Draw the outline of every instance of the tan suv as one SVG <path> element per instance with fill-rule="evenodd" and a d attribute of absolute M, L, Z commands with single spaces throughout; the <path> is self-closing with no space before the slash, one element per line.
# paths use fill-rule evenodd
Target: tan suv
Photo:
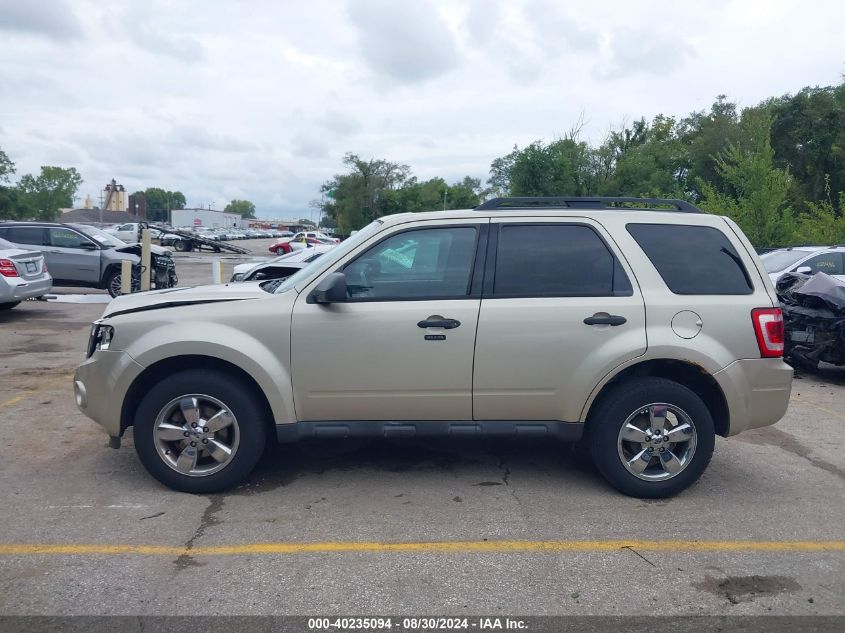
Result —
<path fill-rule="evenodd" d="M 249 476 L 270 437 L 286 442 L 305 437 L 471 435 L 548 436 L 570 441 L 591 454 L 599 471 L 619 491 L 644 498 L 673 495 L 698 480 L 711 458 L 715 438 L 774 423 L 785 414 L 793 370 L 782 361 L 783 323 L 771 282 L 748 240 L 730 219 L 702 213 L 684 201 L 616 198 L 503 198 L 469 210 L 383 216 L 287 280 L 164 290 L 117 298 L 93 326 L 86 361 L 76 370 L 75 391 L 80 410 L 104 427 L 116 448 L 126 428 L 132 425 L 136 453 L 153 476 L 174 489 L 205 493 L 229 488 Z"/>

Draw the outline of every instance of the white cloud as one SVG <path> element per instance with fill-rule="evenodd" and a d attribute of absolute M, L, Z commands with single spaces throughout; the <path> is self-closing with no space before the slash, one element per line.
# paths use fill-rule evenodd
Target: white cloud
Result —
<path fill-rule="evenodd" d="M 838 83 L 843 67 L 839 29 L 845 21 L 845 4 L 830 4 L 822 21 L 813 7 L 783 0 L 666 4 L 658 0 L 600 3 L 589 0 L 477 0 L 470 5 L 462 0 L 312 0 L 306 3 L 259 0 L 244 5 L 220 0 L 152 0 L 141 5 L 131 0 L 72 0 L 0 0 L 0 146 L 17 164 L 19 176 L 51 163 L 76 167 L 86 180 L 79 194 L 98 198 L 100 188 L 114 176 L 131 191 L 151 186 L 182 190 L 192 205 L 214 203 L 220 208 L 233 197 L 253 200 L 262 214 L 296 217 L 307 214 L 322 182 L 341 169 L 345 151 L 409 164 L 420 179 L 440 175 L 451 181 L 469 175 L 486 179 L 490 162 L 514 146 L 564 134 L 585 113 L 585 134 L 597 142 L 612 123 L 663 112 L 674 116 L 706 108 L 720 92 L 746 105 L 809 85 Z"/>
<path fill-rule="evenodd" d="M 70 7 L 64 0 L 39 0 L 35 1 L 13 0 L 0 0 L 0 30 L 6 31 L 39 35 L 58 40 L 70 40 L 79 39 L 82 35 L 82 27 L 79 20 Z"/>
<path fill-rule="evenodd" d="M 405 84 L 431 79 L 451 70 L 457 63 L 456 49 L 453 36 L 445 22 L 438 14 L 436 6 L 426 0 L 415 0 L 411 2 L 397 2 L 393 0 L 350 0 L 348 10 L 351 21 L 358 31 L 359 43 L 364 59 L 376 75 L 390 83 Z"/>

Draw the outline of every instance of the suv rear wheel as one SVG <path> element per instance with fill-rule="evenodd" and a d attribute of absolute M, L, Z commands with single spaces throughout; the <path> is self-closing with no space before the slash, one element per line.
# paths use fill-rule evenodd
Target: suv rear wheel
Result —
<path fill-rule="evenodd" d="M 251 387 L 235 377 L 217 371 L 199 370 L 186 370 L 164 380 L 153 387 L 142 400 L 137 410 L 134 423 L 134 440 L 136 451 L 147 470 L 163 484 L 182 492 L 207 493 L 222 491 L 243 481 L 255 467 L 265 447 L 267 423 L 266 416 Z"/>
<path fill-rule="evenodd" d="M 621 383 L 610 390 L 591 413 L 589 425 L 589 446 L 595 465 L 609 483 L 623 493 L 640 498 L 658 498 L 672 496 L 684 490 L 699 478 L 709 463 L 714 448 L 715 432 L 712 418 L 704 402 L 690 389 L 672 381 L 660 378 L 639 378 Z"/>

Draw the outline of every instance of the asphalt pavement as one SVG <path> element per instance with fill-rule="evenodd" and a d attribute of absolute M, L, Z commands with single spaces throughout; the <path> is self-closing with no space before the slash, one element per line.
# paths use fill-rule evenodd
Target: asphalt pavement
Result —
<path fill-rule="evenodd" d="M 147 475 L 136 458 L 129 432 L 120 451 L 106 448 L 106 434 L 75 409 L 71 383 L 73 368 L 82 359 L 90 321 L 100 315 L 104 305 L 27 301 L 0 316 L 0 509 L 0 615 L 27 614 L 406 614 L 805 615 L 845 615 L 845 371 L 832 368 L 796 379 L 788 415 L 776 425 L 717 442 L 712 464 L 697 485 L 672 500 L 644 501 L 618 495 L 566 445 L 545 441 L 364 440 L 304 442 L 270 449 L 249 483 L 223 495 L 195 496 L 169 491 Z M 210 256 L 188 255 L 176 259 L 181 282 L 196 283 L 211 277 Z"/>

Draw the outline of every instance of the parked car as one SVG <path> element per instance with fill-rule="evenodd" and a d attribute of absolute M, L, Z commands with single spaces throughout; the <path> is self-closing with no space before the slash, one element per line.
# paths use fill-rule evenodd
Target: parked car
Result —
<path fill-rule="evenodd" d="M 299 234 L 291 238 L 283 238 L 278 240 L 268 248 L 269 251 L 278 255 L 286 254 L 316 246 L 336 245 L 336 241 L 312 236 L 307 238 L 304 234 Z"/>
<path fill-rule="evenodd" d="M 299 250 L 262 262 L 252 262 L 235 265 L 230 282 L 252 281 L 267 279 L 283 279 L 297 272 L 306 265 L 334 247 L 334 245 L 318 245 L 313 248 Z"/>
<path fill-rule="evenodd" d="M 834 277 L 819 271 L 811 275 L 795 272 L 785 274 L 779 279 L 776 288 L 783 312 L 785 332 L 785 358 L 792 364 L 808 371 L 815 371 L 821 361 L 841 366 L 845 365 L 845 279 Z"/>
<path fill-rule="evenodd" d="M 750 242 L 731 219 L 700 212 L 687 202 L 608 198 L 492 199 L 475 209 L 382 216 L 286 280 L 198 287 L 117 298 L 92 328 L 87 358 L 76 371 L 74 385 L 79 408 L 104 428 L 117 447 L 126 428 L 134 425 L 134 447 L 150 474 L 174 489 L 202 494 L 229 488 L 249 476 L 270 438 L 465 435 L 543 436 L 568 440 L 591 458 L 607 481 L 625 494 L 651 498 L 678 494 L 698 479 L 711 459 L 716 438 L 775 423 L 786 413 L 793 370 L 783 362 L 783 321 L 773 286 Z"/>
<path fill-rule="evenodd" d="M 831 247 L 819 246 L 800 246 L 772 250 L 761 255 L 760 258 L 773 283 L 777 282 L 783 275 L 789 272 L 796 272 L 806 274 L 814 274 L 818 272 L 823 272 L 845 281 L 845 246 L 835 246 Z"/>
<path fill-rule="evenodd" d="M 41 297 L 52 289 L 52 279 L 43 255 L 38 251 L 22 249 L 0 237 L 0 311 L 13 308 L 25 299 Z"/>
<path fill-rule="evenodd" d="M 110 234 L 93 226 L 72 223 L 26 222 L 0 222 L 0 236 L 19 247 L 39 251 L 43 254 L 53 278 L 54 284 L 58 286 L 79 286 L 106 289 L 113 298 L 121 294 L 121 261 L 126 260 L 133 262 L 133 285 L 140 286 L 140 244 L 127 244 Z M 169 251 L 159 246 L 151 245 L 152 287 L 160 289 L 175 286 L 177 282 L 174 263 Z"/>

